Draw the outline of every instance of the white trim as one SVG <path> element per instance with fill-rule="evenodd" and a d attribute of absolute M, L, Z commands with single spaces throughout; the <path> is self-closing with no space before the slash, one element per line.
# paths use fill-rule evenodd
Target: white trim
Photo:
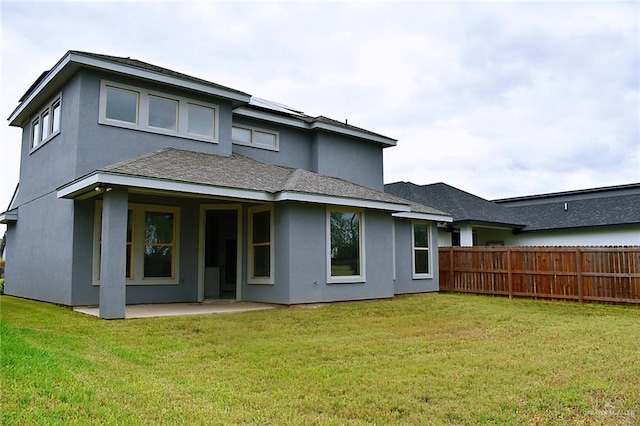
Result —
<path fill-rule="evenodd" d="M 99 113 L 98 124 L 107 125 L 145 132 L 189 139 L 212 143 L 218 143 L 219 129 L 219 105 L 195 100 L 181 96 L 172 95 L 162 92 L 102 79 L 100 84 Z M 106 116 L 107 104 L 107 88 L 135 93 L 137 96 L 136 123 L 109 118 Z M 149 98 L 159 98 L 175 102 L 177 106 L 176 115 L 176 129 L 174 130 L 149 125 Z M 213 136 L 208 136 L 189 132 L 188 125 L 190 105 L 213 110 Z"/>
<path fill-rule="evenodd" d="M 392 217 L 392 252 L 393 268 L 392 266 L 393 278 L 394 282 L 395 282 L 397 278 L 396 263 L 396 222 Z"/>
<path fill-rule="evenodd" d="M 249 94 L 239 93 L 219 87 L 214 87 L 210 84 L 195 82 L 172 76 L 117 63 L 104 59 L 100 59 L 89 57 L 77 52 L 68 52 L 52 69 L 49 73 L 9 117 L 10 125 L 16 125 L 14 122 L 31 103 L 51 82 L 59 76 L 65 68 L 75 65 L 76 68 L 83 66 L 92 67 L 134 77 L 163 83 L 182 88 L 196 91 L 210 95 L 224 98 L 249 104 L 251 97 Z M 68 76 L 72 74 L 73 70 L 69 70 Z"/>
<path fill-rule="evenodd" d="M 53 130 L 54 118 L 53 113 L 55 104 L 60 106 L 58 115 L 62 114 L 62 94 L 61 92 L 54 96 L 40 109 L 38 113 L 33 115 L 30 121 L 29 134 L 30 132 L 29 141 L 29 154 L 31 154 L 39 149 L 59 134 L 61 133 L 62 121 L 59 116 L 60 124 L 56 132 Z M 40 127 L 39 142 L 34 146 L 34 136 L 33 132 L 34 124 L 38 120 Z M 46 113 L 49 117 L 49 121 L 47 125 L 48 129 L 48 135 L 44 138 L 44 122 L 43 118 Z"/>
<path fill-rule="evenodd" d="M 126 285 L 177 285 L 180 281 L 180 207 L 175 206 L 133 203 L 128 203 L 127 210 L 133 210 L 132 247 L 132 277 L 126 279 Z M 169 278 L 144 277 L 144 248 L 146 244 L 145 237 L 145 212 L 168 212 L 173 214 L 173 241 L 172 245 L 173 251 L 172 256 L 173 276 Z M 94 219 L 92 273 L 92 284 L 96 286 L 100 285 L 99 275 L 100 261 L 100 250 L 102 229 L 102 200 L 95 201 Z"/>
<path fill-rule="evenodd" d="M 369 209 L 384 210 L 397 212 L 398 211 L 410 211 L 410 206 L 406 205 L 380 201 L 364 200 L 353 198 L 343 198 L 334 196 L 298 193 L 294 192 L 283 191 L 275 195 L 274 201 L 296 201 L 326 204 L 331 204 L 340 206 Z"/>
<path fill-rule="evenodd" d="M 411 243 L 412 249 L 411 253 L 412 261 L 412 279 L 428 279 L 433 278 L 433 257 L 432 242 L 431 238 L 432 234 L 431 223 L 424 221 L 411 221 Z M 428 273 L 416 273 L 415 256 L 416 250 L 423 251 L 427 251 L 428 255 L 427 257 L 428 261 Z M 424 225 L 427 229 L 427 247 L 415 247 L 415 225 Z"/>
<path fill-rule="evenodd" d="M 161 179 L 114 174 L 107 172 L 98 172 L 82 179 L 62 187 L 57 192 L 57 198 L 73 198 L 85 192 L 94 190 L 100 184 L 126 186 L 162 191 L 179 192 L 200 195 L 242 199 L 258 201 L 272 201 L 273 197 L 267 193 L 258 191 L 219 187 L 205 184 L 169 181 Z"/>
<path fill-rule="evenodd" d="M 442 222 L 453 222 L 453 218 L 449 216 L 444 215 L 432 214 L 413 212 L 400 212 L 396 213 L 393 213 L 392 216 L 398 218 L 410 219 L 419 220 L 433 221 Z"/>
<path fill-rule="evenodd" d="M 250 126 L 242 124 L 233 124 L 232 127 L 232 136 L 233 134 L 233 128 L 237 128 L 249 131 L 250 132 L 251 140 L 249 143 L 242 141 L 236 140 L 232 138 L 232 143 L 236 145 L 246 146 L 268 150 L 275 151 L 279 151 L 279 132 L 267 129 Z M 270 134 L 275 136 L 275 145 L 266 145 L 254 142 L 254 136 L 255 132 L 265 133 Z"/>
<path fill-rule="evenodd" d="M 274 259 L 275 251 L 275 244 L 274 233 L 275 229 L 274 224 L 274 211 L 272 203 L 248 208 L 247 250 L 248 254 L 247 267 L 247 283 L 254 285 L 272 285 L 275 283 L 274 279 L 275 273 L 274 269 L 275 265 Z M 270 273 L 269 277 L 261 277 L 257 278 L 252 276 L 254 263 L 253 250 L 254 246 L 253 239 L 253 215 L 265 211 L 269 211 L 270 227 L 270 239 L 269 243 L 270 253 Z"/>
<path fill-rule="evenodd" d="M 346 208 L 342 206 L 328 206 L 326 208 L 326 256 L 327 278 L 327 284 L 352 283 L 362 283 L 366 282 L 365 228 L 365 211 L 361 209 Z M 359 214 L 359 248 L 360 274 L 356 276 L 332 276 L 331 271 L 331 223 L 330 216 L 331 212 L 338 212 L 355 213 Z"/>
<path fill-rule="evenodd" d="M 13 209 L 0 213 L 0 224 L 6 224 L 9 222 L 14 222 L 18 220 L 18 211 L 17 209 Z"/>
<path fill-rule="evenodd" d="M 366 132 L 353 128 L 348 128 L 317 121 L 310 123 L 295 118 L 283 117 L 279 115 L 271 114 L 267 112 L 259 111 L 244 107 L 239 107 L 233 110 L 233 113 L 243 116 L 299 128 L 310 130 L 320 129 L 373 141 L 388 146 L 397 146 L 397 141 L 387 137 Z"/>
<path fill-rule="evenodd" d="M 228 211 L 237 211 L 237 250 L 236 257 L 237 261 L 236 268 L 236 300 L 242 300 L 242 233 L 243 229 L 242 224 L 242 205 L 238 204 L 202 204 L 200 207 L 199 232 L 198 255 L 198 302 L 204 302 L 204 264 L 206 229 L 206 213 L 211 210 Z"/>

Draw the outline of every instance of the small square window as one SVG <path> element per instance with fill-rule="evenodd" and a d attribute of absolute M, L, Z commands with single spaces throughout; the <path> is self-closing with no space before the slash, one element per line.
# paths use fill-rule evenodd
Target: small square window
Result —
<path fill-rule="evenodd" d="M 248 144 L 251 143 L 251 130 L 243 128 L 237 127 L 232 127 L 232 139 L 239 142 Z"/>
<path fill-rule="evenodd" d="M 214 110 L 210 108 L 200 106 L 192 104 L 189 104 L 188 109 L 188 132 L 192 134 L 214 138 Z"/>
<path fill-rule="evenodd" d="M 177 130 L 177 120 L 178 102 L 173 100 L 153 96 L 149 96 L 149 120 L 148 122 L 149 126 L 170 130 Z"/>
<path fill-rule="evenodd" d="M 138 94 L 137 92 L 111 87 L 107 87 L 106 110 L 106 118 L 135 124 L 137 122 L 138 100 Z"/>
<path fill-rule="evenodd" d="M 272 133 L 269 133 L 255 130 L 253 135 L 254 143 L 261 145 L 272 147 L 276 147 L 276 135 Z"/>

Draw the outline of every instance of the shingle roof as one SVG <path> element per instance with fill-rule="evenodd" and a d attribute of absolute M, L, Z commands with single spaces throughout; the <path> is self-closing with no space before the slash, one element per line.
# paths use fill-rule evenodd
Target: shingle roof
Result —
<path fill-rule="evenodd" d="M 180 182 L 194 183 L 227 188 L 259 191 L 271 193 L 288 192 L 344 198 L 407 205 L 411 206 L 411 212 L 448 216 L 440 210 L 404 199 L 394 195 L 378 191 L 341 179 L 322 175 L 302 169 L 289 168 L 265 163 L 234 153 L 229 157 L 170 148 L 166 148 L 103 168 L 101 171 L 118 174 Z"/>
<path fill-rule="evenodd" d="M 538 203 L 530 205 L 510 206 L 504 206 L 526 219 L 527 225 L 522 231 L 533 231 L 608 226 L 635 224 L 640 223 L 640 194 L 629 194 L 607 197 L 598 197 L 565 201 L 554 200 L 543 203 Z"/>
<path fill-rule="evenodd" d="M 490 225 L 499 225 L 517 228 L 524 226 L 527 222 L 516 212 L 500 205 L 443 183 L 438 183 L 427 185 L 418 185 L 408 182 L 398 182 L 385 185 L 385 192 L 393 194 L 422 204 L 426 204 L 447 212 L 453 217 L 453 223 L 470 223 Z"/>

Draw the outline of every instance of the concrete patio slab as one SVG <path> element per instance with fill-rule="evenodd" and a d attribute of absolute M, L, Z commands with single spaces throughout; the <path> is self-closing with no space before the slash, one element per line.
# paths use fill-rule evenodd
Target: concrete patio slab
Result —
<path fill-rule="evenodd" d="M 126 306 L 125 319 L 140 318 L 145 318 L 171 316 L 196 315 L 217 314 L 225 314 L 272 309 L 277 306 L 273 305 L 250 302 L 244 302 L 232 300 L 208 300 L 202 303 L 180 303 L 158 304 L 130 305 Z M 74 307 L 74 311 L 88 315 L 99 317 L 99 308 L 94 306 L 89 307 Z"/>

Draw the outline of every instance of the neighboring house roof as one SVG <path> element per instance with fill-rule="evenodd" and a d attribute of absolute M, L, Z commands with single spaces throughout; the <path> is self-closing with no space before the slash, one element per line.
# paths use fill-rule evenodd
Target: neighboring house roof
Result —
<path fill-rule="evenodd" d="M 448 214 L 434 208 L 381 192 L 341 179 L 322 175 L 305 170 L 272 165 L 234 153 L 229 157 L 171 148 L 167 148 L 103 168 L 59 188 L 58 197 L 69 198 L 82 197 L 90 193 L 101 184 L 123 185 L 154 190 L 165 190 L 261 201 L 300 201 L 372 208 L 415 214 L 424 219 L 450 221 Z"/>
<path fill-rule="evenodd" d="M 527 225 L 521 232 L 565 229 L 640 224 L 640 184 L 623 185 L 536 195 L 495 200 L 496 203 L 516 212 L 527 220 Z"/>
<path fill-rule="evenodd" d="M 385 192 L 428 205 L 447 212 L 452 216 L 454 225 L 464 223 L 489 226 L 496 226 L 512 228 L 522 228 L 527 222 L 516 212 L 500 205 L 443 183 L 438 183 L 426 185 L 417 185 L 410 182 L 397 182 L 385 185 Z"/>

